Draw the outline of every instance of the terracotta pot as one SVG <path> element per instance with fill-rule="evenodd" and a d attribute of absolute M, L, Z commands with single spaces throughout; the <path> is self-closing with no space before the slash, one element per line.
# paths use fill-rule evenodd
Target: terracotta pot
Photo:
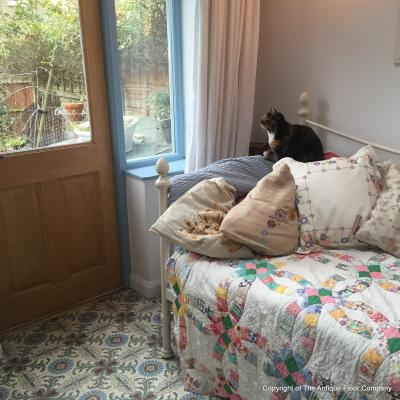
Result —
<path fill-rule="evenodd" d="M 70 121 L 77 122 L 82 120 L 83 118 L 82 112 L 84 107 L 84 103 L 80 102 L 81 103 L 67 103 L 63 106 L 67 113 L 68 118 Z"/>

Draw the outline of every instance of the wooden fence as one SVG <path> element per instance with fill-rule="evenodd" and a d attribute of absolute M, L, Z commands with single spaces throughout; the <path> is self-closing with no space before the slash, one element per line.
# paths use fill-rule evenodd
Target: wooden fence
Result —
<path fill-rule="evenodd" d="M 6 94 L 6 106 L 8 110 L 15 118 L 14 134 L 26 136 L 31 143 L 36 143 L 38 124 L 43 114 L 40 108 L 41 100 L 46 88 L 37 86 L 37 76 L 27 74 L 18 76 L 0 75 L 0 94 Z M 147 116 L 152 115 L 152 110 L 148 102 L 148 97 L 158 88 L 168 86 L 168 65 L 158 66 L 150 70 L 144 69 L 137 65 L 121 65 L 121 92 L 125 114 L 140 116 Z M 56 109 L 66 103 L 72 102 L 87 101 L 86 90 L 84 81 L 80 79 L 69 79 L 57 76 L 54 80 L 49 103 L 45 118 L 45 128 L 39 145 L 44 146 L 56 143 L 66 138 L 68 123 L 60 113 L 56 113 Z"/>
<path fill-rule="evenodd" d="M 132 114 L 138 116 L 147 116 L 151 115 L 151 110 L 147 101 L 148 96 L 154 92 L 158 88 L 168 86 L 169 81 L 168 72 L 168 65 L 163 65 L 155 66 L 151 69 L 144 69 L 139 65 L 131 65 L 123 64 L 121 67 L 121 91 L 124 109 L 126 114 Z"/>

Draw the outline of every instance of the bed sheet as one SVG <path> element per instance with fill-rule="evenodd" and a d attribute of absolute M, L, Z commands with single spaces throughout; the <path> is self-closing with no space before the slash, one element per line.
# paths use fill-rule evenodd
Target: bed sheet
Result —
<path fill-rule="evenodd" d="M 177 296 L 174 306 L 175 318 L 174 326 L 183 375 L 187 388 L 197 393 L 218 395 L 223 398 L 252 400 L 259 399 L 387 399 L 400 398 L 400 260 L 387 254 L 373 251 L 346 250 L 324 251 L 304 255 L 298 254 L 282 257 L 245 260 L 219 260 L 197 255 L 178 248 L 166 264 L 167 276 Z"/>

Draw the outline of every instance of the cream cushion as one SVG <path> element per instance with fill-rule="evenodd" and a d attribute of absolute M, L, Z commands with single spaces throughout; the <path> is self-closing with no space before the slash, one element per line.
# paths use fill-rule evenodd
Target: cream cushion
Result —
<path fill-rule="evenodd" d="M 359 240 L 378 247 L 383 250 L 400 258 L 400 165 L 393 162 L 384 162 L 384 167 L 386 175 L 386 191 L 378 198 L 376 206 L 372 211 L 370 219 L 363 224 L 356 234 L 356 236 Z"/>
<path fill-rule="evenodd" d="M 191 251 L 204 255 L 217 258 L 250 258 L 254 256 L 252 251 L 242 244 L 236 243 L 224 236 L 220 230 L 220 224 L 225 216 L 235 203 L 235 189 L 222 178 L 214 178 L 200 182 L 183 195 L 168 208 L 151 227 L 150 231 L 165 237 L 173 243 L 178 244 Z"/>
<path fill-rule="evenodd" d="M 284 164 L 281 168 L 277 169 L 259 181 L 254 189 L 250 191 L 244 200 L 230 210 L 221 225 L 221 231 L 228 237 L 251 248 L 259 253 L 270 256 L 274 256 L 291 254 L 297 249 L 299 241 L 299 233 L 297 213 L 295 207 L 295 183 L 288 166 Z"/>
<path fill-rule="evenodd" d="M 285 158 L 276 163 L 274 168 L 278 168 L 284 163 L 288 164 L 296 182 L 296 201 L 298 209 L 300 225 L 300 251 L 307 252 L 325 247 L 336 248 L 353 247 L 363 247 L 360 241 L 354 236 L 358 227 L 369 218 L 370 214 L 376 203 L 379 191 L 377 185 L 378 177 L 377 156 L 372 146 L 365 146 L 350 158 L 332 158 L 328 160 L 305 163 L 298 162 L 290 158 Z"/>

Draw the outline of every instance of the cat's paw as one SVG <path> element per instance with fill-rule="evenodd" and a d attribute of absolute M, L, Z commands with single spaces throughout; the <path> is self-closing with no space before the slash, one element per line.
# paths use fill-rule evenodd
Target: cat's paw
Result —
<path fill-rule="evenodd" d="M 277 159 L 276 153 L 273 150 L 269 149 L 263 153 L 263 158 L 268 161 L 275 162 Z"/>

